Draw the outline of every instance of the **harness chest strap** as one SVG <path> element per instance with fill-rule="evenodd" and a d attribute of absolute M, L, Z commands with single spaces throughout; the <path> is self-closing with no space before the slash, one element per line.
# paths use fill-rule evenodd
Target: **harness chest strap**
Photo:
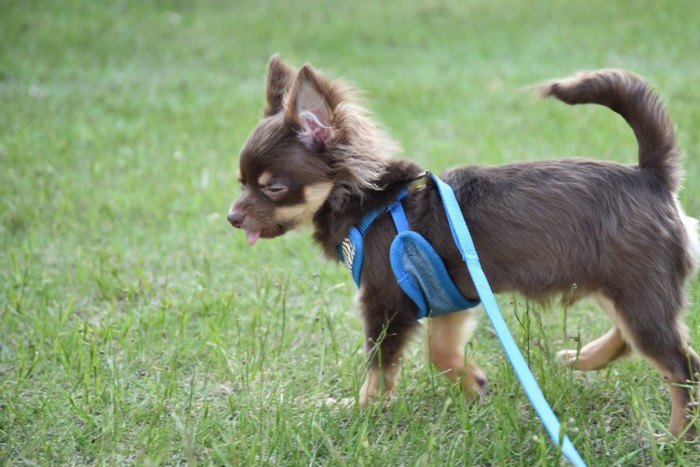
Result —
<path fill-rule="evenodd" d="M 345 240 L 338 247 L 339 257 L 350 271 L 358 287 L 360 287 L 364 253 L 364 234 L 372 223 L 382 212 L 387 211 L 391 214 L 397 233 L 390 247 L 390 260 L 393 272 L 399 285 L 406 294 L 417 306 L 416 318 L 432 317 L 477 306 L 479 301 L 469 300 L 462 295 L 449 275 L 441 258 L 428 241 L 415 231 L 411 231 L 401 201 L 409 194 L 405 188 L 400 193 L 396 200 L 387 207 L 370 211 L 357 226 L 352 228 Z"/>

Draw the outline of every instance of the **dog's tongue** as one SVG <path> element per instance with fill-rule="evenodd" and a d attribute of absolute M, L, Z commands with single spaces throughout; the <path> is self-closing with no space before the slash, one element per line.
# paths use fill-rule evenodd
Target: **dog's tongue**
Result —
<path fill-rule="evenodd" d="M 248 241 L 251 246 L 255 244 L 255 243 L 261 235 L 261 231 L 257 230 L 259 231 L 245 231 L 246 236 Z"/>

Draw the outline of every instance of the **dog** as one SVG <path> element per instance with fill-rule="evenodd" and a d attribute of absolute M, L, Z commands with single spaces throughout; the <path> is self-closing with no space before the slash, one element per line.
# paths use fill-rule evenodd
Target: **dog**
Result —
<path fill-rule="evenodd" d="M 444 171 L 439 177 L 453 188 L 494 293 L 514 291 L 540 303 L 558 296 L 570 304 L 586 296 L 594 296 L 613 322 L 610 331 L 579 349 L 559 351 L 560 360 L 580 371 L 597 370 L 634 349 L 648 359 L 668 382 L 672 404 L 669 431 L 675 436 L 695 436 L 690 411 L 698 395 L 700 360 L 691 347 L 680 314 L 686 303 L 685 288 L 700 261 L 699 221 L 685 215 L 676 197 L 683 177 L 675 129 L 659 96 L 637 74 L 608 68 L 538 85 L 541 94 L 571 104 L 597 103 L 613 110 L 625 119 L 638 139 L 638 165 L 630 166 L 612 162 L 575 158 L 530 162 L 515 162 L 500 166 L 464 166 Z M 328 78 L 307 64 L 297 69 L 274 54 L 268 64 L 265 113 L 241 149 L 238 176 L 242 191 L 230 208 L 227 218 L 234 228 L 243 229 L 251 246 L 260 238 L 273 238 L 304 224 L 311 224 L 315 241 L 328 259 L 338 260 L 338 245 L 368 211 L 390 205 L 407 186 L 410 194 L 401 202 L 411 227 L 431 243 L 464 298 L 478 300 L 475 287 L 454 241 L 435 184 L 410 188 L 425 171 L 414 162 L 398 158 L 399 145 L 375 123 L 358 101 L 356 91 L 344 81 Z M 402 350 L 418 326 L 415 303 L 400 288 L 390 266 L 389 249 L 396 232 L 390 214 L 381 214 L 365 233 L 359 304 L 365 332 L 369 367 L 359 395 L 359 407 L 392 392 L 398 375 Z M 427 319 L 427 348 L 433 365 L 472 397 L 483 394 L 487 379 L 474 361 L 465 358 L 464 349 L 473 327 L 473 310 L 464 310 Z"/>

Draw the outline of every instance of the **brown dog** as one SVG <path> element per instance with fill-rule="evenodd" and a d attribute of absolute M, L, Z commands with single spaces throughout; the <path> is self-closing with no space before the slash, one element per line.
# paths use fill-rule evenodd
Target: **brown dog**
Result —
<path fill-rule="evenodd" d="M 687 410 L 697 394 L 696 384 L 700 370 L 700 359 L 688 345 L 681 317 L 686 282 L 697 267 L 700 250 L 696 220 L 685 216 L 676 199 L 682 173 L 674 128 L 658 96 L 637 75 L 615 70 L 601 70 L 543 84 L 540 91 L 570 104 L 593 103 L 604 105 L 621 114 L 633 129 L 639 143 L 639 164 L 635 166 L 581 159 L 513 163 L 496 167 L 464 166 L 444 172 L 440 177 L 453 187 L 474 240 L 484 270 L 495 292 L 514 291 L 539 301 L 563 294 L 568 302 L 593 294 L 613 321 L 612 330 L 579 350 L 564 350 L 559 354 L 563 361 L 580 370 L 595 370 L 636 348 L 669 380 L 672 403 L 670 430 L 675 436 L 690 431 Z M 315 239 L 329 259 L 337 259 L 337 246 L 368 210 L 390 204 L 423 170 L 411 161 L 395 159 L 399 146 L 376 126 L 356 102 L 351 88 L 342 82 L 328 80 L 307 64 L 298 71 L 275 56 L 270 60 L 267 81 L 267 108 L 241 151 L 239 176 L 243 191 L 230 209 L 228 219 L 233 226 L 245 230 L 250 245 L 263 238 L 276 237 L 303 223 L 312 223 Z M 380 215 L 366 233 L 360 299 L 370 365 L 360 396 L 360 405 L 394 388 L 402 349 L 417 326 L 415 303 L 401 290 L 391 269 L 388 250 L 396 232 L 390 215 Z M 451 235 L 436 187 L 432 184 L 411 192 L 403 204 L 411 228 L 427 239 L 439 254 L 463 296 L 476 300 L 475 288 Z M 482 372 L 472 361 L 465 361 L 464 348 L 472 327 L 470 311 L 463 311 L 428 319 L 428 348 L 433 364 L 470 394 L 481 393 L 486 382 Z"/>

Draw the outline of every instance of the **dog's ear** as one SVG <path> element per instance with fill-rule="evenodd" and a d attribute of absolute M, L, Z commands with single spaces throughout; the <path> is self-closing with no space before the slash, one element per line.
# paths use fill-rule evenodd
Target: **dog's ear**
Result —
<path fill-rule="evenodd" d="M 310 65 L 304 65 L 300 70 L 291 88 L 285 111 L 287 118 L 300 127 L 299 138 L 310 151 L 320 151 L 333 141 L 335 134 L 333 126 L 333 110 L 337 104 L 338 97 L 330 83 L 324 78 L 315 72 Z"/>
<path fill-rule="evenodd" d="M 267 105 L 263 115 L 270 116 L 278 113 L 284 108 L 284 97 L 291 88 L 297 73 L 296 69 L 282 60 L 278 54 L 273 54 L 269 61 L 268 68 L 266 95 Z"/>

